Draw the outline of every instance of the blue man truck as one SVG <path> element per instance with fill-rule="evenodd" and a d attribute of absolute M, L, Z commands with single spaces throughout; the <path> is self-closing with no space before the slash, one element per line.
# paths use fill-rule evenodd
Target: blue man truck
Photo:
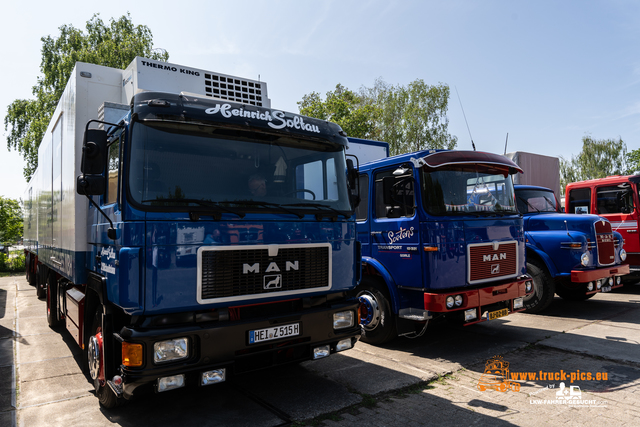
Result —
<path fill-rule="evenodd" d="M 47 302 L 47 319 L 52 329 L 64 326 L 84 352 L 87 368 L 101 405 L 109 409 L 146 391 L 164 392 L 190 385 L 203 386 L 222 382 L 232 375 L 276 365 L 320 358 L 353 347 L 360 335 L 357 300 L 352 294 L 360 275 L 360 246 L 357 242 L 353 213 L 357 197 L 357 172 L 345 155 L 347 138 L 338 125 L 272 109 L 264 82 L 137 57 L 125 71 L 77 62 L 40 147 L 38 168 L 26 190 L 25 240 L 27 247 L 27 277 Z"/>
<path fill-rule="evenodd" d="M 522 218 L 517 212 L 511 174 L 522 172 L 516 164 L 500 155 L 471 151 L 426 150 L 382 159 L 361 165 L 359 180 L 361 202 L 356 211 L 358 238 L 362 245 L 362 280 L 356 291 L 363 305 L 360 321 L 363 326 L 363 341 L 374 344 L 383 344 L 399 335 L 418 336 L 425 332 L 430 319 L 442 316 L 459 319 L 467 325 L 499 318 L 524 309 L 523 300 L 532 290 L 532 283 L 526 273 L 524 236 Z"/>
<path fill-rule="evenodd" d="M 553 300 L 555 293 L 565 300 L 576 301 L 585 300 L 600 292 L 608 292 L 622 285 L 622 276 L 629 274 L 629 264 L 622 264 L 626 259 L 622 235 L 612 229 L 611 223 L 601 216 L 585 214 L 563 214 L 553 191 L 545 187 L 530 185 L 515 185 L 515 191 L 518 209 L 523 216 L 526 241 L 527 269 L 534 282 L 534 292 L 524 300 L 527 312 L 537 313 L 547 308 Z"/>

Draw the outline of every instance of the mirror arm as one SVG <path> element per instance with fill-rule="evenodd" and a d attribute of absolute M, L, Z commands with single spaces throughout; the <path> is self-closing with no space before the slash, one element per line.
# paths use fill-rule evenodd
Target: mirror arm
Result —
<path fill-rule="evenodd" d="M 112 221 L 106 214 L 95 202 L 91 196 L 87 195 L 86 196 L 87 198 L 90 202 L 107 220 L 110 224 L 110 228 L 109 228 L 107 233 L 108 237 L 112 240 L 116 240 L 116 229 L 115 229 Z"/>

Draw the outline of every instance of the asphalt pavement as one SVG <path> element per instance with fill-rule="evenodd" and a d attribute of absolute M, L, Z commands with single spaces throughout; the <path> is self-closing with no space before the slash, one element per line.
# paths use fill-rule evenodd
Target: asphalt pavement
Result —
<path fill-rule="evenodd" d="M 600 294 L 585 302 L 566 302 L 557 297 L 548 311 L 541 315 L 517 314 L 467 327 L 445 322 L 432 323 L 423 337 L 412 340 L 400 338 L 380 348 L 360 342 L 352 349 L 321 360 L 254 373 L 217 386 L 181 390 L 148 396 L 111 411 L 101 409 L 85 374 L 81 371 L 80 350 L 68 333 L 51 331 L 46 322 L 44 301 L 38 300 L 23 276 L 0 278 L 0 381 L 0 426 L 104 426 L 173 425 L 283 426 L 287 425 L 344 426 L 363 423 L 374 426 L 404 426 L 477 424 L 506 425 L 601 425 L 608 422 L 617 425 L 637 425 L 640 414 L 637 404 L 640 396 L 640 286 L 626 286 L 612 293 Z M 497 361 L 510 366 L 508 375 L 492 373 Z M 483 391 L 479 385 L 490 386 Z"/>

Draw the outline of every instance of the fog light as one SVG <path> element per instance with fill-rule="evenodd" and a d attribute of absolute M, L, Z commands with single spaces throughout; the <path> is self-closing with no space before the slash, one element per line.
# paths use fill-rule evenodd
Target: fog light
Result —
<path fill-rule="evenodd" d="M 463 302 L 463 298 L 462 295 L 456 295 L 454 299 L 455 304 L 458 308 L 459 307 L 461 306 Z"/>
<path fill-rule="evenodd" d="M 220 383 L 226 381 L 226 368 L 221 368 L 223 369 L 218 369 L 205 372 L 202 373 L 201 378 L 201 385 L 203 386 Z"/>
<path fill-rule="evenodd" d="M 600 280 L 597 280 L 596 283 L 596 287 L 599 291 L 600 290 L 602 285 Z"/>
<path fill-rule="evenodd" d="M 154 363 L 161 363 L 185 359 L 188 358 L 188 338 L 178 338 L 175 339 L 157 342 L 154 345 Z"/>
<path fill-rule="evenodd" d="M 162 392 L 184 387 L 185 383 L 185 374 L 170 376 L 169 377 L 159 378 L 157 382 L 157 391 Z"/>
<path fill-rule="evenodd" d="M 528 293 L 532 291 L 533 287 L 533 283 L 530 281 L 526 281 L 525 283 L 525 287 L 526 293 Z"/>
<path fill-rule="evenodd" d="M 514 310 L 523 308 L 523 298 L 515 298 L 513 301 L 513 306 Z"/>
<path fill-rule="evenodd" d="M 475 309 L 469 309 L 464 311 L 465 321 L 469 321 L 477 319 L 477 309 L 473 308 Z"/>
<path fill-rule="evenodd" d="M 622 249 L 621 249 L 619 254 L 620 260 L 624 262 L 626 260 L 627 256 L 626 250 Z"/>
<path fill-rule="evenodd" d="M 313 359 L 318 359 L 326 357 L 330 355 L 330 346 L 328 345 L 323 345 L 325 346 L 318 347 L 313 349 Z"/>
<path fill-rule="evenodd" d="M 450 309 L 454 307 L 455 301 L 453 296 L 448 296 L 446 299 L 446 307 Z"/>
<path fill-rule="evenodd" d="M 122 352 L 122 365 L 130 367 L 139 367 L 143 365 L 143 348 L 142 344 L 137 344 L 125 342 L 122 342 L 121 346 Z"/>
<path fill-rule="evenodd" d="M 589 282 L 587 285 L 587 289 L 589 292 L 593 291 L 594 287 L 594 286 L 593 282 Z"/>
<path fill-rule="evenodd" d="M 614 281 L 613 277 L 610 277 L 608 280 L 609 286 L 613 286 L 614 285 Z"/>
<path fill-rule="evenodd" d="M 347 311 L 343 312 L 333 313 L 333 329 L 342 329 L 354 326 L 354 318 L 353 311 Z"/>
<path fill-rule="evenodd" d="M 617 285 L 620 285 L 621 283 L 621 278 L 622 277 L 618 276 L 617 275 L 616 280 Z"/>
<path fill-rule="evenodd" d="M 338 342 L 336 346 L 336 352 L 338 352 L 352 348 L 352 342 L 350 338 L 346 338 L 348 339 L 344 339 Z"/>
<path fill-rule="evenodd" d="M 588 253 L 583 253 L 581 257 L 581 264 L 584 266 L 588 266 L 589 264 L 590 258 Z"/>

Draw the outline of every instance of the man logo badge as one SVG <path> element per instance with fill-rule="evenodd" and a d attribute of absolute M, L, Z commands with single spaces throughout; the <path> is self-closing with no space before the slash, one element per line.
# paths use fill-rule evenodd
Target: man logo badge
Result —
<path fill-rule="evenodd" d="M 500 272 L 500 264 L 495 264 L 491 266 L 491 273 L 492 275 L 499 274 Z"/>
<path fill-rule="evenodd" d="M 263 289 L 267 290 L 276 289 L 281 289 L 282 287 L 282 276 L 279 274 L 275 275 L 265 275 L 263 278 Z"/>

